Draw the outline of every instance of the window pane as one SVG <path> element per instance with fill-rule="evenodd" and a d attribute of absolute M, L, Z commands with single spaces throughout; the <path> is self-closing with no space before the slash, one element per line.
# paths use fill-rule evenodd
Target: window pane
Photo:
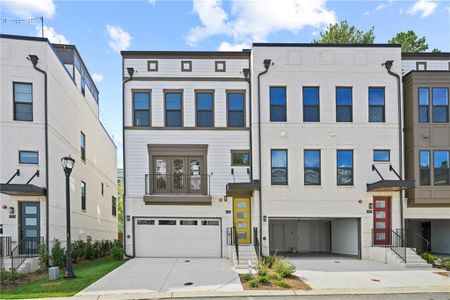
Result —
<path fill-rule="evenodd" d="M 149 109 L 150 107 L 150 97 L 149 93 L 134 93 L 134 108 L 135 110 L 140 109 Z"/>
<path fill-rule="evenodd" d="M 319 103 L 319 88 L 315 87 L 304 87 L 303 90 L 303 104 L 306 105 L 318 105 Z"/>
<path fill-rule="evenodd" d="M 429 121 L 429 110 L 428 106 L 420 106 L 419 109 L 419 122 L 422 123 L 428 123 Z"/>
<path fill-rule="evenodd" d="M 284 87 L 271 87 L 270 90 L 270 104 L 286 105 L 286 88 Z"/>
<path fill-rule="evenodd" d="M 320 169 L 318 168 L 305 168 L 304 171 L 304 184 L 307 185 L 320 185 Z"/>
<path fill-rule="evenodd" d="M 376 107 L 369 107 L 369 122 L 383 122 L 384 120 L 384 107 L 374 106 Z"/>
<path fill-rule="evenodd" d="M 448 105 L 448 89 L 446 88 L 433 88 L 432 91 L 433 105 Z"/>
<path fill-rule="evenodd" d="M 433 106 L 433 110 L 432 112 L 433 118 L 433 122 L 438 123 L 444 123 L 448 122 L 448 106 Z"/>
<path fill-rule="evenodd" d="M 270 110 L 271 112 L 270 120 L 273 121 L 286 121 L 286 107 L 284 106 L 271 106 Z"/>
<path fill-rule="evenodd" d="M 434 168 L 449 168 L 449 152 L 447 151 L 434 151 Z"/>
<path fill-rule="evenodd" d="M 228 109 L 231 110 L 244 110 L 244 94 L 242 93 L 229 93 L 227 94 L 228 98 Z"/>
<path fill-rule="evenodd" d="M 353 183 L 353 170 L 348 168 L 339 168 L 337 174 L 338 172 L 337 183 L 339 185 L 352 185 Z"/>
<path fill-rule="evenodd" d="M 32 102 L 32 84 L 16 83 L 14 83 L 14 101 L 19 102 L 33 103 Z"/>
<path fill-rule="evenodd" d="M 181 110 L 181 93 L 167 93 L 165 94 L 166 102 L 166 110 Z"/>
<path fill-rule="evenodd" d="M 337 106 L 336 109 L 336 121 L 339 122 L 351 122 L 352 120 L 352 107 L 350 106 Z"/>
<path fill-rule="evenodd" d="M 232 153 L 232 165 L 242 165 L 246 166 L 249 165 L 249 153 L 247 152 L 245 153 Z"/>
<path fill-rule="evenodd" d="M 38 164 L 38 152 L 30 151 L 20 151 L 19 154 L 19 163 L 24 164 Z"/>
<path fill-rule="evenodd" d="M 285 168 L 272 168 L 271 175 L 271 180 L 272 184 L 287 184 L 287 169 Z"/>
<path fill-rule="evenodd" d="M 158 225 L 176 225 L 176 220 L 159 220 L 158 223 Z"/>
<path fill-rule="evenodd" d="M 272 154 L 271 161 L 272 167 L 287 167 L 287 151 L 285 150 L 272 150 Z"/>
<path fill-rule="evenodd" d="M 166 114 L 167 118 L 166 122 L 166 126 L 173 127 L 181 127 L 182 125 L 182 112 L 180 111 L 167 111 Z"/>
<path fill-rule="evenodd" d="M 429 89 L 427 88 L 419 88 L 419 105 L 429 105 Z"/>
<path fill-rule="evenodd" d="M 304 112 L 303 110 L 304 115 L 304 119 L 303 117 L 304 122 L 316 122 L 320 121 L 319 111 L 319 107 L 317 106 L 304 106 Z"/>
<path fill-rule="evenodd" d="M 370 87 L 369 90 L 369 104 L 372 105 L 384 105 L 384 88 L 380 88 Z"/>
<path fill-rule="evenodd" d="M 212 127 L 214 122 L 213 117 L 213 112 L 211 111 L 198 111 L 197 114 L 197 126 L 202 127 Z"/>
<path fill-rule="evenodd" d="M 435 167 L 434 172 L 434 184 L 437 185 L 449 185 L 449 170 L 448 168 L 442 169 L 436 169 Z"/>
<path fill-rule="evenodd" d="M 242 112 L 241 112 L 232 111 L 228 112 L 228 126 L 231 127 L 243 127 L 244 125 L 244 113 Z"/>
<path fill-rule="evenodd" d="M 32 104 L 19 103 L 15 103 L 15 120 L 26 121 L 32 121 L 33 119 L 32 108 Z"/>
<path fill-rule="evenodd" d="M 336 88 L 336 104 L 339 105 L 352 105 L 352 88 L 350 87 L 338 87 L 340 88 Z"/>
<path fill-rule="evenodd" d="M 150 120 L 149 111 L 147 110 L 142 110 L 138 111 L 135 111 L 135 122 L 134 120 L 135 126 L 150 126 Z"/>
<path fill-rule="evenodd" d="M 430 168 L 430 152 L 428 151 L 421 151 L 419 152 L 420 162 L 420 168 Z"/>
<path fill-rule="evenodd" d="M 337 167 L 341 168 L 344 167 L 350 167 L 350 169 L 353 165 L 353 152 L 350 150 L 338 150 L 337 153 Z"/>
<path fill-rule="evenodd" d="M 197 109 L 200 110 L 212 110 L 213 108 L 213 94 L 211 93 L 199 93 L 195 96 L 197 96 Z"/>
<path fill-rule="evenodd" d="M 430 185 L 430 173 L 431 175 L 430 169 L 420 169 L 420 185 Z"/>
<path fill-rule="evenodd" d="M 373 161 L 389 161 L 390 159 L 390 151 L 388 150 L 374 150 L 373 153 Z"/>
<path fill-rule="evenodd" d="M 304 153 L 304 167 L 307 168 L 311 167 L 312 168 L 320 168 L 320 151 L 318 150 L 305 150 Z"/>

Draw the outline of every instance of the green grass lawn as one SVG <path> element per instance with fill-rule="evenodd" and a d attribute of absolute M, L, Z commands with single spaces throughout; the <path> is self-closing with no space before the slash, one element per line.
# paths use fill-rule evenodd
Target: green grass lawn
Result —
<path fill-rule="evenodd" d="M 67 279 L 61 278 L 57 280 L 51 281 L 46 278 L 36 280 L 32 282 L 24 284 L 14 288 L 2 290 L 0 294 L 0 298 L 5 299 L 23 299 L 34 298 L 57 297 L 72 296 L 79 292 L 105 275 L 124 263 L 124 261 L 118 261 L 114 260 L 110 257 L 106 257 L 90 261 L 86 260 L 74 265 L 74 271 L 77 277 L 73 279 Z M 61 270 L 61 276 L 63 276 L 64 270 Z"/>

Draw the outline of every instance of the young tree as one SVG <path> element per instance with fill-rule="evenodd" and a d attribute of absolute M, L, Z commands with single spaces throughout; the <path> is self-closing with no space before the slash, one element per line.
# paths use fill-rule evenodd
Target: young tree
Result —
<path fill-rule="evenodd" d="M 373 27 L 367 32 L 358 29 L 354 26 L 349 26 L 346 20 L 339 23 L 333 24 L 328 25 L 325 31 L 320 33 L 321 38 L 318 40 L 313 40 L 313 43 L 319 43 L 342 44 L 372 44 L 375 38 L 374 33 L 374 29 Z"/>
<path fill-rule="evenodd" d="M 426 43 L 426 39 L 424 36 L 420 38 L 418 37 L 414 31 L 410 30 L 406 32 L 400 32 L 396 34 L 393 38 L 388 41 L 388 43 L 393 44 L 401 44 L 402 51 L 405 52 L 422 52 L 427 50 L 428 48 L 428 44 Z"/>

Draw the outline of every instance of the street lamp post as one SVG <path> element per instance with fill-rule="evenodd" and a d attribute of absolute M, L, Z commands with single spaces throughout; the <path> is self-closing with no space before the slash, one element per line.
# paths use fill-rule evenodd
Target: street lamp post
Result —
<path fill-rule="evenodd" d="M 75 278 L 75 274 L 72 267 L 71 248 L 71 232 L 70 209 L 70 189 L 69 187 L 70 183 L 69 181 L 70 175 L 74 166 L 75 160 L 69 156 L 61 158 L 61 163 L 63 167 L 64 172 L 66 176 L 66 237 L 67 241 L 66 254 L 66 270 L 63 278 Z"/>

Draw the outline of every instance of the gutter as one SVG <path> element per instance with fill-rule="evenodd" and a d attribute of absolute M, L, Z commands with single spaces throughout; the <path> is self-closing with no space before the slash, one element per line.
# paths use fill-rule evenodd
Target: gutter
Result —
<path fill-rule="evenodd" d="M 44 103 L 45 111 L 44 109 L 45 121 L 45 166 L 46 170 L 45 174 L 46 190 L 46 204 L 45 208 L 46 214 L 46 249 L 49 254 L 49 238 L 50 240 L 49 233 L 49 193 L 49 161 L 48 138 L 48 101 L 47 72 L 37 67 L 37 65 L 39 58 L 37 55 L 30 55 L 26 58 L 32 62 L 34 69 L 43 74 L 44 74 Z"/>
<path fill-rule="evenodd" d="M 263 192 L 262 183 L 262 160 L 261 155 L 262 151 L 261 142 L 261 100 L 260 77 L 267 73 L 271 64 L 271 59 L 264 59 L 263 63 L 264 63 L 265 70 L 259 73 L 257 78 L 258 98 L 257 97 L 258 103 L 258 152 L 259 178 L 261 186 L 260 191 L 259 204 L 259 217 L 260 215 L 259 221 L 260 231 L 259 229 L 260 248 L 259 250 L 262 255 L 262 217 L 263 219 L 262 212 L 262 196 Z"/>
<path fill-rule="evenodd" d="M 126 243 L 127 239 L 126 228 L 127 217 L 126 212 L 126 173 L 125 144 L 125 84 L 133 79 L 133 77 L 135 70 L 132 68 L 127 68 L 129 78 L 123 79 L 122 84 L 122 125 L 123 161 L 123 197 L 122 201 L 123 209 L 123 242 L 124 256 L 128 258 L 134 258 L 134 254 L 129 256 L 126 252 Z M 124 68 L 124 61 L 122 57 L 122 73 Z"/>
<path fill-rule="evenodd" d="M 398 101 L 398 108 L 399 138 L 399 169 L 400 179 L 403 180 L 403 139 L 402 106 L 401 81 L 400 75 L 391 71 L 392 66 L 395 61 L 391 60 L 383 63 L 389 75 L 396 77 L 397 81 Z M 404 218 L 403 203 L 404 199 L 403 195 L 403 191 L 401 189 L 400 194 L 400 216 L 401 226 L 402 244 L 404 237 Z"/>
<path fill-rule="evenodd" d="M 249 167 L 250 177 L 250 182 L 254 181 L 253 180 L 253 155 L 252 150 L 253 152 L 252 139 L 253 141 L 252 134 L 252 100 L 251 95 L 252 97 L 251 82 L 251 73 L 250 68 L 244 68 L 243 71 L 245 78 L 245 79 L 248 84 L 249 96 L 248 95 L 249 101 L 249 121 L 250 125 L 249 132 L 249 143 L 250 147 L 249 152 L 249 163 L 250 169 Z"/>

